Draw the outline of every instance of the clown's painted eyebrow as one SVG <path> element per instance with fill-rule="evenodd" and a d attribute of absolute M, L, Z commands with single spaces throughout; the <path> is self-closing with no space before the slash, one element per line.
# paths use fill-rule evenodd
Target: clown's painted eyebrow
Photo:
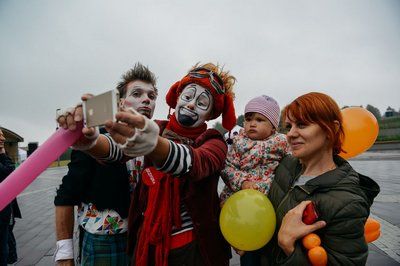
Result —
<path fill-rule="evenodd" d="M 209 96 L 211 96 L 211 95 L 210 91 L 206 89 L 204 92 Z"/>
<path fill-rule="evenodd" d="M 204 92 L 200 93 L 201 94 L 197 97 L 200 98 L 200 96 L 203 96 L 203 98 L 210 100 L 210 95 L 211 94 L 207 93 L 207 91 L 202 91 Z"/>
<path fill-rule="evenodd" d="M 141 84 L 136 84 L 132 87 L 132 89 L 141 88 L 139 89 L 144 89 L 143 85 Z M 152 85 L 151 86 L 151 87 L 154 91 L 154 86 Z"/>
<path fill-rule="evenodd" d="M 197 93 L 197 91 L 196 84 L 192 84 L 187 87 L 188 91 L 192 92 L 193 90 L 193 95 L 194 97 Z"/>
<path fill-rule="evenodd" d="M 196 93 L 194 94 L 197 94 L 197 86 L 202 87 L 201 85 L 195 84 L 190 84 L 189 86 L 190 88 L 194 88 Z M 204 92 L 209 96 L 211 96 L 211 92 L 209 90 L 205 89 Z"/>
<path fill-rule="evenodd" d="M 137 90 L 147 91 L 151 91 L 150 90 L 148 90 L 148 89 L 143 87 L 143 86 L 140 85 L 136 85 L 132 87 L 132 91 Z M 151 89 L 152 92 L 153 90 L 154 92 L 154 89 Z"/>
<path fill-rule="evenodd" d="M 191 84 L 186 88 L 190 89 L 188 88 L 193 89 L 194 89 L 195 92 L 197 92 L 196 84 Z"/>

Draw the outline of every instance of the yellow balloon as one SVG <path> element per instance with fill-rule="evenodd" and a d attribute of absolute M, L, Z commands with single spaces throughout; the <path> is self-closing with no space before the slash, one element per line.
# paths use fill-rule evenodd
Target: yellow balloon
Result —
<path fill-rule="evenodd" d="M 222 233 L 226 240 L 234 247 L 240 250 L 249 251 L 256 250 L 264 246 L 272 237 L 274 233 L 276 224 L 276 218 L 274 209 L 268 198 L 262 193 L 256 190 L 250 189 L 246 189 L 235 193 L 230 197 L 228 199 L 223 206 L 220 216 L 220 225 Z"/>
<path fill-rule="evenodd" d="M 342 148 L 346 153 L 342 152 L 339 155 L 346 159 L 354 157 L 360 154 L 370 148 L 374 143 L 377 137 L 379 132 L 379 128 L 377 120 L 373 114 L 367 110 L 361 107 L 350 107 L 342 110 L 343 122 L 343 127 L 345 135 L 343 144 Z"/>

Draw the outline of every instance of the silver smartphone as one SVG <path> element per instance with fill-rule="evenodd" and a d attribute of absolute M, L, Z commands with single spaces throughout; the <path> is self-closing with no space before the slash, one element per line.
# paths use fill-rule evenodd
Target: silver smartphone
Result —
<path fill-rule="evenodd" d="M 83 101 L 83 105 L 84 123 L 86 127 L 91 127 L 104 125 L 105 121 L 109 120 L 116 121 L 115 116 L 118 111 L 119 101 L 119 92 L 116 90 L 112 90 L 105 93 L 97 95 L 91 98 L 86 101 Z"/>

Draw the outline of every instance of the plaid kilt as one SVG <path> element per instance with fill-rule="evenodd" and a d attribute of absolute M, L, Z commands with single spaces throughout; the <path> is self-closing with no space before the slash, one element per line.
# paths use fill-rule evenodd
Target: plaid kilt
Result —
<path fill-rule="evenodd" d="M 97 235 L 89 233 L 85 231 L 82 246 L 82 252 L 81 265 L 88 266 L 106 266 L 110 265 L 123 266 L 129 265 L 129 258 L 126 252 L 127 242 L 127 233 L 112 235 Z"/>

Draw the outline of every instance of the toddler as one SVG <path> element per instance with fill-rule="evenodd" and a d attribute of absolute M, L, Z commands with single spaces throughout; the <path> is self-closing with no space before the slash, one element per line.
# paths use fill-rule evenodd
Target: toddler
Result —
<path fill-rule="evenodd" d="M 255 189 L 267 195 L 274 177 L 274 172 L 280 161 L 289 151 L 289 146 L 285 135 L 277 133 L 280 113 L 280 109 L 278 104 L 273 98 L 263 95 L 249 101 L 245 107 L 245 116 L 244 129 L 239 130 L 239 134 L 233 137 L 233 143 L 230 148 L 227 155 L 225 168 L 221 171 L 221 176 L 225 184 L 224 188 L 220 196 L 222 205 L 229 196 L 238 191 L 244 189 Z M 240 262 L 241 266 L 246 266 L 250 265 L 255 266 L 261 265 L 260 256 L 258 251 L 254 251 L 246 252 L 239 250 L 234 247 L 235 251 L 240 255 Z"/>
<path fill-rule="evenodd" d="M 245 116 L 244 129 L 239 130 L 239 134 L 233 137 L 233 144 L 227 155 L 225 168 L 221 171 L 221 176 L 225 183 L 225 186 L 221 194 L 221 203 L 224 203 L 227 198 L 235 192 L 244 189 L 255 189 L 267 195 L 274 176 L 274 172 L 280 161 L 289 151 L 289 147 L 285 135 L 277 133 L 280 113 L 280 109 L 278 103 L 271 97 L 263 95 L 249 101 L 245 107 Z"/>

